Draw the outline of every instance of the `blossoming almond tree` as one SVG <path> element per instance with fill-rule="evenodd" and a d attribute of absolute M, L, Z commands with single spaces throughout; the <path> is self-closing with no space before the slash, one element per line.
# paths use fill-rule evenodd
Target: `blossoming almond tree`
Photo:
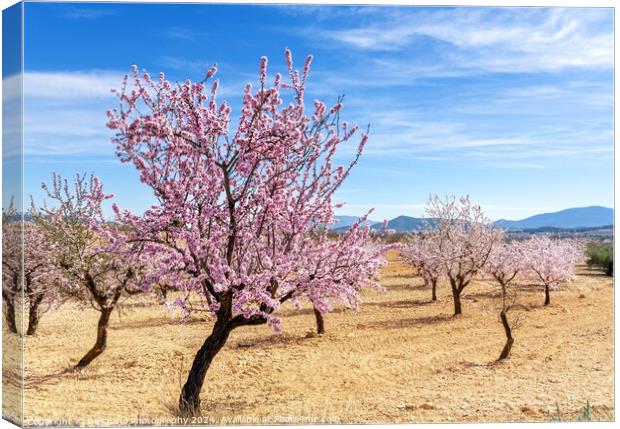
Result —
<path fill-rule="evenodd" d="M 379 269 L 385 265 L 386 261 L 384 254 L 391 246 L 384 246 L 371 231 L 369 225 L 363 226 L 367 219 L 367 215 L 355 222 L 346 234 L 331 237 L 326 228 L 311 235 L 314 242 L 313 248 L 302 256 L 306 259 L 298 264 L 303 266 L 308 277 L 304 287 L 293 300 L 298 301 L 301 297 L 312 303 L 317 325 L 317 333 L 322 335 L 325 331 L 323 314 L 332 311 L 334 302 L 340 302 L 349 308 L 356 309 L 361 302 L 359 295 L 360 287 L 364 285 L 379 287 L 374 283 L 365 281 L 375 276 Z M 354 240 L 357 240 L 364 245 L 355 245 Z"/>
<path fill-rule="evenodd" d="M 547 235 L 536 235 L 525 242 L 526 250 L 525 254 L 526 256 L 527 272 L 532 279 L 542 282 L 545 288 L 545 297 L 544 306 L 550 305 L 550 290 L 559 288 L 561 283 L 569 281 L 573 279 L 575 271 L 575 265 L 583 260 L 584 256 L 583 248 L 578 243 L 568 240 L 553 239 Z"/>
<path fill-rule="evenodd" d="M 89 304 L 100 313 L 95 344 L 77 364 L 76 369 L 84 368 L 103 352 L 107 345 L 107 332 L 111 314 L 123 295 L 141 292 L 137 286 L 135 262 L 127 257 L 135 252 L 128 250 L 125 236 L 116 225 L 109 224 L 105 221 L 102 210 L 102 202 L 113 197 L 104 193 L 102 185 L 98 178 L 93 176 L 77 175 L 72 188 L 67 180 L 54 173 L 51 187 L 43 183 L 43 188 L 54 205 L 48 207 L 47 202 L 41 210 L 45 218 L 41 224 L 54 242 L 56 262 L 62 271 L 66 280 L 60 291 L 63 295 L 76 299 L 81 303 Z"/>
<path fill-rule="evenodd" d="M 437 258 L 444 274 L 450 282 L 454 303 L 454 315 L 462 314 L 461 299 L 461 294 L 475 276 L 479 274 L 487 262 L 492 250 L 501 240 L 503 236 L 503 230 L 496 228 L 484 214 L 480 206 L 471 203 L 468 195 L 457 200 L 454 196 L 441 200 L 438 196 L 431 196 L 427 206 L 428 216 L 434 219 L 437 236 L 436 243 L 432 250 L 433 257 Z"/>
<path fill-rule="evenodd" d="M 179 399 L 180 412 L 185 415 L 199 413 L 200 393 L 209 367 L 233 330 L 241 326 L 267 323 L 278 331 L 280 322 L 274 313 L 286 301 L 308 299 L 321 311 L 328 311 L 334 298 L 357 305 L 359 285 L 374 285 L 372 278 L 383 261 L 380 250 L 367 251 L 370 239 L 366 229 L 356 226 L 333 242 L 318 232 L 333 221 L 334 195 L 360 157 L 368 135 L 362 132 L 353 160 L 345 166 L 335 166 L 335 155 L 338 147 L 351 142 L 359 129 L 339 119 L 340 101 L 331 108 L 316 100 L 309 112 L 304 100 L 305 84 L 313 57 L 308 57 L 301 71 L 293 69 L 292 54 L 287 48 L 288 83 L 277 73 L 271 85 L 267 81 L 267 58 L 261 57 L 258 88 L 247 83 L 238 118 L 233 119 L 228 103 L 217 101 L 218 80 L 208 89 L 206 84 L 216 72 L 215 66 L 210 69 L 204 81 L 173 84 L 162 74 L 155 80 L 135 67 L 132 82 L 126 77 L 123 90 L 118 91 L 121 107 L 109 112 L 108 126 L 118 132 L 114 140 L 119 158 L 136 166 L 143 183 L 151 187 L 158 202 L 140 217 L 117 209 L 118 216 L 133 228 L 132 238 L 144 242 L 144 251 L 160 255 L 163 268 L 186 272 L 185 286 L 203 294 L 215 319 L 214 326 L 196 355 Z"/>
<path fill-rule="evenodd" d="M 24 228 L 21 216 L 14 208 L 12 199 L 10 205 L 2 212 L 2 288 L 3 308 L 5 319 L 9 332 L 18 333 L 16 319 L 16 309 L 23 298 L 23 265 L 22 260 L 23 242 L 22 238 Z"/>
<path fill-rule="evenodd" d="M 519 315 L 510 323 L 508 316 L 508 312 L 515 307 L 514 297 L 515 299 L 514 289 L 511 297 L 509 288 L 516 278 L 524 273 L 526 266 L 526 250 L 522 242 L 516 241 L 502 243 L 494 247 L 484 268 L 485 272 L 491 275 L 499 285 L 501 289 L 501 301 L 500 318 L 506 337 L 506 343 L 498 359 L 501 360 L 507 358 L 511 351 L 514 341 L 512 334 L 513 330 L 517 327 L 520 321 Z"/>
<path fill-rule="evenodd" d="M 424 280 L 425 286 L 431 285 L 432 291 L 432 302 L 437 300 L 436 290 L 437 284 L 443 274 L 442 266 L 440 260 L 435 253 L 439 246 L 438 240 L 439 236 L 435 230 L 429 228 L 424 231 L 413 233 L 407 237 L 407 242 L 402 251 L 402 254 L 405 260 L 414 267 Z"/>
<path fill-rule="evenodd" d="M 35 335 L 41 315 L 47 309 L 59 303 L 58 284 L 63 280 L 53 260 L 53 244 L 40 226 L 30 221 L 22 223 L 20 215 L 14 210 L 13 203 L 3 214 L 3 259 L 3 299 L 6 307 L 5 315 L 9 332 L 18 333 L 15 317 L 15 307 L 23 303 L 28 310 L 28 323 L 25 335 Z M 37 215 L 33 208 L 29 214 L 34 219 Z"/>

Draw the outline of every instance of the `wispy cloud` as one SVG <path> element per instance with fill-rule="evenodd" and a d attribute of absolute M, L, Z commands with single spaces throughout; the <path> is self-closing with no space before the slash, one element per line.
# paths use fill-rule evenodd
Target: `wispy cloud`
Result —
<path fill-rule="evenodd" d="M 111 93 L 111 88 L 120 88 L 124 73 L 110 70 L 94 70 L 90 71 L 60 72 L 39 71 L 24 74 L 24 154 L 34 156 L 73 156 L 78 155 L 111 156 L 114 149 L 110 143 L 111 132 L 106 126 L 106 110 L 117 106 L 118 102 L 115 95 Z M 17 101 L 20 94 L 20 76 L 14 76 L 4 81 L 5 95 Z M 11 131 L 12 135 L 19 136 L 19 127 L 13 130 L 6 127 L 5 133 Z M 236 81 L 236 89 L 240 93 L 244 85 Z M 196 77 L 203 77 L 204 68 Z M 190 70 L 184 69 L 185 75 L 190 75 Z M 20 112 L 15 107 L 14 112 Z"/>
<path fill-rule="evenodd" d="M 8 76 L 2 79 L 3 92 L 2 93 L 3 101 L 19 99 L 22 93 L 22 89 L 23 75 L 20 73 Z"/>
<path fill-rule="evenodd" d="M 22 128 L 21 115 L 21 110 L 22 74 L 15 74 L 3 79 L 2 85 L 3 111 L 2 144 L 2 153 L 5 158 L 12 158 L 14 162 L 21 154 L 21 132 Z"/>
<path fill-rule="evenodd" d="M 471 97 L 467 94 L 451 99 L 449 104 L 429 105 L 422 109 L 408 105 L 391 97 L 384 99 L 376 98 L 369 105 L 363 95 L 344 109 L 348 119 L 366 118 L 372 121 L 371 138 L 366 148 L 366 156 L 409 156 L 413 159 L 443 163 L 459 159 L 491 168 L 532 169 L 545 168 L 559 159 L 592 158 L 610 158 L 613 154 L 613 131 L 609 118 L 585 115 L 569 122 L 549 116 L 547 120 L 538 119 L 564 105 L 575 106 L 602 105 L 607 111 L 610 107 L 609 88 L 580 81 L 569 81 L 556 84 L 539 84 L 500 90 L 488 97 Z M 41 154 L 109 153 L 109 133 L 105 126 L 105 111 L 116 102 L 109 89 L 120 85 L 123 73 L 112 71 L 87 71 L 83 72 L 32 72 L 25 75 L 27 152 Z M 241 81 L 225 79 L 232 95 L 242 88 Z M 505 120 L 521 111 L 525 118 L 507 128 Z M 170 65 L 176 60 L 179 67 L 183 65 L 181 60 L 169 59 Z M 198 67 L 197 61 L 185 65 Z M 433 111 L 442 112 L 434 116 Z M 533 115 L 534 121 L 527 118 Z"/>
<path fill-rule="evenodd" d="M 190 59 L 174 56 L 164 56 L 160 58 L 159 62 L 164 69 L 169 69 L 177 71 L 183 71 L 186 75 L 197 74 L 201 76 L 215 63 L 202 60 Z"/>
<path fill-rule="evenodd" d="M 106 126 L 106 110 L 118 104 L 110 89 L 119 87 L 122 83 L 123 73 L 112 71 L 93 71 L 81 72 L 26 72 L 24 76 L 24 154 L 29 155 L 62 156 L 81 154 L 87 154 L 98 156 L 111 154 L 110 134 Z"/>
<path fill-rule="evenodd" d="M 400 51 L 429 37 L 439 43 L 434 53 L 437 66 L 455 73 L 466 74 L 474 71 L 499 72 L 525 72 L 554 71 L 576 67 L 599 68 L 611 69 L 613 62 L 613 25 L 611 9 L 532 8 L 528 9 L 500 8 L 458 8 L 425 10 L 405 9 L 379 14 L 369 25 L 334 30 L 329 28 L 311 32 L 312 37 L 320 37 L 355 49 L 381 52 Z M 415 58 L 390 59 L 384 61 L 384 65 L 399 69 L 403 72 L 417 68 Z"/>
<path fill-rule="evenodd" d="M 187 41 L 192 41 L 196 40 L 196 35 L 194 31 L 185 28 L 179 27 L 174 27 L 165 31 L 164 33 L 167 37 Z"/>
<path fill-rule="evenodd" d="M 115 15 L 119 12 L 118 11 L 109 9 L 102 9 L 99 7 L 91 7 L 87 8 L 81 7 L 68 6 L 64 8 L 64 11 L 60 15 L 61 17 L 69 19 L 79 19 L 92 20 Z"/>
<path fill-rule="evenodd" d="M 117 88 L 121 85 L 124 74 L 122 72 L 100 71 L 89 71 L 87 72 L 26 72 L 24 79 L 24 92 L 26 97 L 33 97 L 51 99 L 76 99 L 111 98 L 111 88 Z"/>
<path fill-rule="evenodd" d="M 510 114 L 494 116 L 484 111 L 477 113 L 475 105 L 483 106 L 490 101 L 483 99 L 470 106 L 473 113 L 465 115 L 459 114 L 460 102 L 455 99 L 456 106 L 443 106 L 426 111 L 392 104 L 374 103 L 371 109 L 352 109 L 355 116 L 372 118 L 370 138 L 365 151 L 365 156 L 386 158 L 405 157 L 412 160 L 429 161 L 446 165 L 457 162 L 472 168 L 483 166 L 487 168 L 528 170 L 546 168 L 563 168 L 565 162 L 611 159 L 613 155 L 613 130 L 609 118 L 581 114 L 580 118 L 569 121 L 562 117 L 564 113 L 546 118 L 538 118 L 537 109 L 533 109 L 533 115 L 522 115 L 509 122 Z M 536 108 L 553 110 L 553 105 L 543 104 Z M 439 110 L 443 116 L 433 118 L 433 110 Z M 553 102 L 564 103 L 564 98 Z M 504 111 L 511 112 L 508 105 Z M 533 100 L 531 105 L 536 105 L 537 101 Z"/>

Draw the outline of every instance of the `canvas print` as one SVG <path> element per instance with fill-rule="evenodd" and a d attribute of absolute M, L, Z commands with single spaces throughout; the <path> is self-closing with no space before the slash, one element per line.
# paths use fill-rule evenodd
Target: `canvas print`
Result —
<path fill-rule="evenodd" d="M 614 421 L 614 186 L 614 9 L 610 7 L 544 7 L 297 4 L 210 4 L 24 1 L 3 10 L 2 417 L 19 426 L 231 425 L 601 421 Z"/>

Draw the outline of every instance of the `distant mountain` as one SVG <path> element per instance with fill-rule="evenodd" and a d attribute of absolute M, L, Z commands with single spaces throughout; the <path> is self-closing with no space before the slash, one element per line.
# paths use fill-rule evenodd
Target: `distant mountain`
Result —
<path fill-rule="evenodd" d="M 581 228 L 602 227 L 614 224 L 614 218 L 613 209 L 600 206 L 589 206 L 591 207 L 571 208 L 552 213 L 547 213 L 536 215 L 520 220 L 513 221 L 509 220 L 499 220 L 495 222 L 496 225 L 509 230 L 522 230 L 544 228 L 560 228 L 564 229 L 571 228 Z"/>
<path fill-rule="evenodd" d="M 359 220 L 359 216 L 351 216 L 344 215 L 340 216 L 334 216 L 338 222 L 334 224 L 329 226 L 329 230 L 344 231 L 349 230 L 349 227 Z M 364 225 L 368 224 L 373 225 L 378 223 L 372 220 L 367 220 Z"/>
<path fill-rule="evenodd" d="M 434 226 L 434 220 L 427 218 L 418 218 L 407 216 L 402 215 L 395 218 L 389 221 L 386 228 L 393 230 L 400 233 L 423 229 L 428 225 Z M 384 224 L 379 223 L 372 226 L 373 229 L 382 229 Z"/>
<path fill-rule="evenodd" d="M 494 223 L 505 229 L 513 231 L 540 232 L 559 232 L 569 229 L 577 229 L 581 230 L 613 227 L 613 209 L 599 206 L 590 206 L 592 207 L 571 208 L 556 212 L 536 215 L 520 220 L 499 220 Z M 389 221 L 386 228 L 399 233 L 404 233 L 424 229 L 427 225 L 434 226 L 436 221 L 431 218 L 420 218 L 401 215 Z M 329 226 L 333 232 L 346 232 L 351 225 L 360 218 L 354 216 L 335 216 L 339 223 Z M 371 229 L 378 230 L 383 229 L 383 222 L 369 221 L 365 222 L 371 225 Z"/>

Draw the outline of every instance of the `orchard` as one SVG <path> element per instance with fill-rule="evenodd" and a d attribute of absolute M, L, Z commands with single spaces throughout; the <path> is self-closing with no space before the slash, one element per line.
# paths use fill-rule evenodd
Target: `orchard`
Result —
<path fill-rule="evenodd" d="M 3 212 L 3 302 L 9 335 L 38 336 L 41 317 L 71 304 L 97 311 L 97 325 L 88 325 L 94 345 L 64 369 L 63 376 L 79 377 L 98 365 L 108 353 L 118 353 L 110 339 L 129 330 L 120 316 L 112 325 L 111 319 L 137 299 L 148 300 L 151 307 L 167 306 L 183 315 L 184 328 L 198 339 L 189 368 L 181 373 L 174 414 L 187 417 L 218 412 L 200 401 L 218 384 L 212 369 L 224 349 L 241 360 L 248 350 L 229 344 L 237 331 L 256 332 L 250 328 L 265 325 L 275 337 L 287 328 L 282 315 L 310 308 L 316 324 L 316 349 L 335 341 L 341 318 L 324 315 L 345 308 L 353 319 L 365 311 L 364 298 L 391 291 L 384 283 L 383 273 L 390 269 L 387 256 L 395 254 L 422 279 L 426 301 L 404 300 L 405 305 L 427 305 L 438 315 L 448 310 L 450 318 L 432 317 L 422 320 L 467 337 L 464 326 L 479 309 L 467 296 L 473 285 L 486 284 L 494 301 L 492 312 L 500 319 L 490 329 L 504 330 L 505 342 L 497 361 L 506 361 L 514 350 L 516 328 L 523 327 L 524 311 L 551 311 L 551 291 L 558 291 L 575 278 L 575 267 L 585 261 L 583 243 L 539 234 L 515 238 L 492 222 L 469 197 L 430 197 L 426 209 L 427 225 L 395 244 L 384 228 L 368 225 L 369 212 L 348 227 L 336 233 L 329 228 L 337 222 L 335 212 L 342 207 L 337 194 L 356 167 L 370 138 L 368 129 L 346 122 L 342 96 L 331 106 L 320 100 L 308 101 L 306 95 L 313 56 L 308 56 L 297 70 L 290 50 L 285 51 L 286 72 L 271 74 L 266 56 L 259 59 L 257 85 L 246 84 L 238 111 L 220 98 L 216 67 L 211 67 L 201 81 L 173 82 L 162 73 L 154 77 L 135 66 L 113 93 L 119 103 L 106 113 L 117 160 L 133 168 L 156 201 L 141 214 L 120 207 L 97 176 L 79 173 L 72 180 L 55 173 L 42 187 L 46 198 L 33 204 L 25 222 L 13 205 Z M 545 297 L 538 308 L 519 300 L 533 288 Z M 183 340 L 172 337 L 165 352 L 177 357 Z M 414 335 L 420 324 L 399 322 L 400 331 Z M 367 329 L 365 337 L 380 339 L 382 331 Z M 20 308 L 29 321 L 25 330 L 20 326 Z M 288 374 L 281 374 L 268 382 L 275 386 Z M 113 202 L 111 218 L 103 206 Z M 528 343 L 525 331 L 518 344 Z M 167 327 L 163 322 L 157 332 L 162 334 Z M 495 359 L 494 351 L 483 359 Z M 388 304 L 381 311 L 392 311 Z"/>

